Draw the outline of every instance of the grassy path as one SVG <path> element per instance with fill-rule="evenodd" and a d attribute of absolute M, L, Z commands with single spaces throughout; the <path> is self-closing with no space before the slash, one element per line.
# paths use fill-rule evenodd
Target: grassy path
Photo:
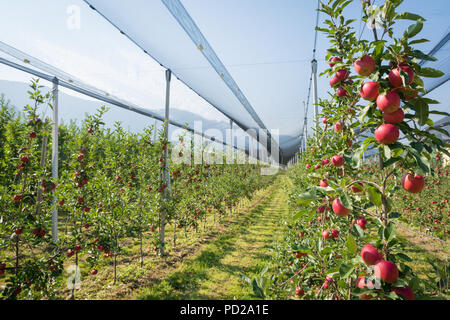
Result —
<path fill-rule="evenodd" d="M 272 254 L 271 247 L 281 236 L 283 227 L 281 225 L 282 217 L 288 215 L 287 195 L 280 186 L 288 177 L 280 176 L 269 194 L 248 212 L 244 212 L 239 220 L 213 241 L 205 246 L 199 253 L 187 260 L 178 268 L 172 272 L 163 280 L 150 287 L 139 290 L 133 298 L 142 299 L 253 299 L 251 288 L 239 278 L 237 274 L 244 274 L 250 276 L 260 272 L 268 263 Z"/>

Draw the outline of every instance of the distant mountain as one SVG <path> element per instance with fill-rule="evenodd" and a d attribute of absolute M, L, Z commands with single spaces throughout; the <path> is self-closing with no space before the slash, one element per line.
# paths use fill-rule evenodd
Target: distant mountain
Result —
<path fill-rule="evenodd" d="M 94 114 L 98 108 L 105 105 L 110 109 L 104 116 L 104 121 L 107 127 L 112 127 L 116 121 L 120 121 L 125 129 L 134 132 L 141 132 L 144 128 L 155 124 L 155 120 L 130 111 L 125 110 L 115 106 L 106 104 L 100 101 L 87 100 L 59 92 L 59 115 L 60 121 L 68 122 L 72 119 L 79 124 L 86 114 Z M 0 80 L 0 95 L 4 94 L 6 100 L 9 100 L 11 105 L 15 107 L 18 111 L 22 111 L 24 106 L 30 103 L 29 96 L 27 92 L 30 88 L 28 83 Z M 175 120 L 183 124 L 188 123 L 190 127 L 194 128 L 194 121 L 202 121 L 203 131 L 210 129 L 219 129 L 223 134 L 228 127 L 228 123 L 223 121 L 216 121 L 202 118 L 202 117 L 189 111 L 171 108 L 170 113 L 171 119 Z M 164 109 L 152 110 L 160 115 L 164 115 Z M 47 92 L 52 89 L 44 87 L 42 91 Z M 161 128 L 161 122 L 157 120 L 157 128 Z M 46 114 L 51 116 L 51 110 L 47 109 Z"/>

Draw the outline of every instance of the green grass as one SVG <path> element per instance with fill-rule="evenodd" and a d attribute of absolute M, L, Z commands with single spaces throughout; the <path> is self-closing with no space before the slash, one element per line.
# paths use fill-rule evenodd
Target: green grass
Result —
<path fill-rule="evenodd" d="M 139 290 L 133 298 L 142 299 L 254 299 L 253 293 L 250 287 L 239 278 L 238 274 L 244 274 L 248 276 L 259 273 L 270 261 L 272 253 L 271 248 L 281 235 L 280 221 L 288 214 L 287 196 L 279 186 L 285 178 L 283 177 L 276 182 L 271 193 L 259 203 L 249 213 L 243 213 L 241 217 L 214 241 L 206 245 L 197 255 L 186 261 L 177 269 L 172 272 L 163 280 L 150 287 Z"/>

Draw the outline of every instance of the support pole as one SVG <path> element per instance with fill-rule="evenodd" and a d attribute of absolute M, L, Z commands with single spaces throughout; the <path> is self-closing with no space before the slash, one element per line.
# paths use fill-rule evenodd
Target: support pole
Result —
<path fill-rule="evenodd" d="M 230 183 L 232 189 L 233 187 L 233 172 L 234 154 L 234 149 L 233 132 L 233 122 L 230 118 L 230 136 L 231 152 L 230 154 L 231 158 L 230 171 Z M 230 214 L 232 214 L 232 202 L 230 202 Z"/>
<path fill-rule="evenodd" d="M 169 120 L 170 92 L 171 70 L 167 69 L 165 73 L 166 81 L 166 90 L 165 113 L 165 119 L 164 140 L 168 145 L 169 125 Z M 166 204 L 170 196 L 170 183 L 169 160 L 169 146 L 167 145 L 164 151 L 164 158 L 165 162 L 164 171 L 164 180 L 166 183 L 166 188 L 164 189 L 163 196 L 164 201 Z M 161 246 L 160 255 L 163 256 L 165 255 L 165 236 L 166 214 L 166 209 L 164 208 L 161 213 L 160 238 L 160 244 Z"/>
<path fill-rule="evenodd" d="M 257 153 L 256 151 L 257 164 L 259 165 L 260 160 L 260 156 L 259 151 L 260 153 L 259 147 L 260 143 L 259 142 L 259 129 L 257 129 L 257 142 L 256 140 L 257 146 Z"/>
<path fill-rule="evenodd" d="M 53 80 L 53 115 L 52 138 L 52 179 L 56 182 L 58 178 L 58 90 L 59 80 L 55 77 Z M 58 216 L 57 201 L 55 191 L 53 191 L 53 195 L 52 200 L 53 204 L 52 217 L 52 238 L 53 242 L 58 242 Z"/>
<path fill-rule="evenodd" d="M 304 112 L 304 116 L 303 133 L 302 146 L 301 146 L 305 152 L 307 145 L 307 127 L 308 123 L 307 112 L 307 104 L 303 101 Z M 308 101 L 308 106 L 309 104 L 309 99 Z"/>
<path fill-rule="evenodd" d="M 312 69 L 313 87 L 313 94 L 314 114 L 314 121 L 317 129 L 318 123 L 318 103 L 317 84 L 317 60 L 314 58 L 311 62 Z"/>

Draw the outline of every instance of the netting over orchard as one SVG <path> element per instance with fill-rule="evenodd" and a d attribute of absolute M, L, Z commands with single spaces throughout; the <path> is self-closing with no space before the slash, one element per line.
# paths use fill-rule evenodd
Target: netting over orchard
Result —
<path fill-rule="evenodd" d="M 309 110 L 307 126 L 312 127 L 312 108 L 304 108 L 303 102 L 313 100 L 307 99 L 316 21 L 317 2 L 289 0 L 280 5 L 273 1 L 244 2 L 240 1 L 213 2 L 204 0 L 173 0 L 133 1 L 80 0 L 76 1 L 43 2 L 38 5 L 26 4 L 2 4 L 4 11 L 17 18 L 0 22 L 3 30 L 22 29 L 21 35 L 5 33 L 0 40 L 46 63 L 47 73 L 73 80 L 104 96 L 108 94 L 124 101 L 124 104 L 151 111 L 157 118 L 164 118 L 164 70 L 170 69 L 174 77 L 171 102 L 171 108 L 183 110 L 189 113 L 173 113 L 171 120 L 179 124 L 193 126 L 193 120 L 200 119 L 212 121 L 218 130 L 226 130 L 230 118 L 241 130 L 253 129 L 249 133 L 253 138 L 272 141 L 271 147 L 279 149 L 280 161 L 286 163 L 300 150 L 304 133 L 304 110 Z M 429 21 L 423 32 L 423 36 L 432 40 L 427 44 L 419 44 L 420 49 L 435 56 L 438 60 L 424 62 L 422 66 L 428 66 L 445 71 L 445 77 L 427 80 L 425 86 L 430 91 L 447 86 L 449 61 L 448 50 L 448 27 L 441 27 L 446 18 L 436 13 L 437 2 L 420 13 Z M 3 51 L 1 57 L 41 71 L 43 67 L 18 58 Z M 326 79 L 318 79 L 319 97 L 326 98 L 329 87 Z M 255 132 L 264 129 L 278 129 L 279 137 L 273 139 L 262 131 L 258 136 Z M 360 4 L 356 2 L 347 9 L 357 19 L 360 14 Z M 327 67 L 324 56 L 317 56 L 319 74 Z M 403 6 L 403 11 L 411 11 L 417 1 L 408 1 Z M 355 31 L 365 36 L 365 25 L 355 25 Z M 445 90 L 435 99 L 442 101 L 449 97 Z M 317 53 L 325 40 L 319 35 Z M 26 10 L 37 13 L 23 19 Z M 396 27 L 401 33 L 405 26 L 400 22 Z M 238 147 L 248 149 L 248 143 L 241 143 Z M 443 103 L 438 109 L 445 111 L 448 107 Z M 129 125 L 133 126 L 133 113 L 129 117 Z"/>

